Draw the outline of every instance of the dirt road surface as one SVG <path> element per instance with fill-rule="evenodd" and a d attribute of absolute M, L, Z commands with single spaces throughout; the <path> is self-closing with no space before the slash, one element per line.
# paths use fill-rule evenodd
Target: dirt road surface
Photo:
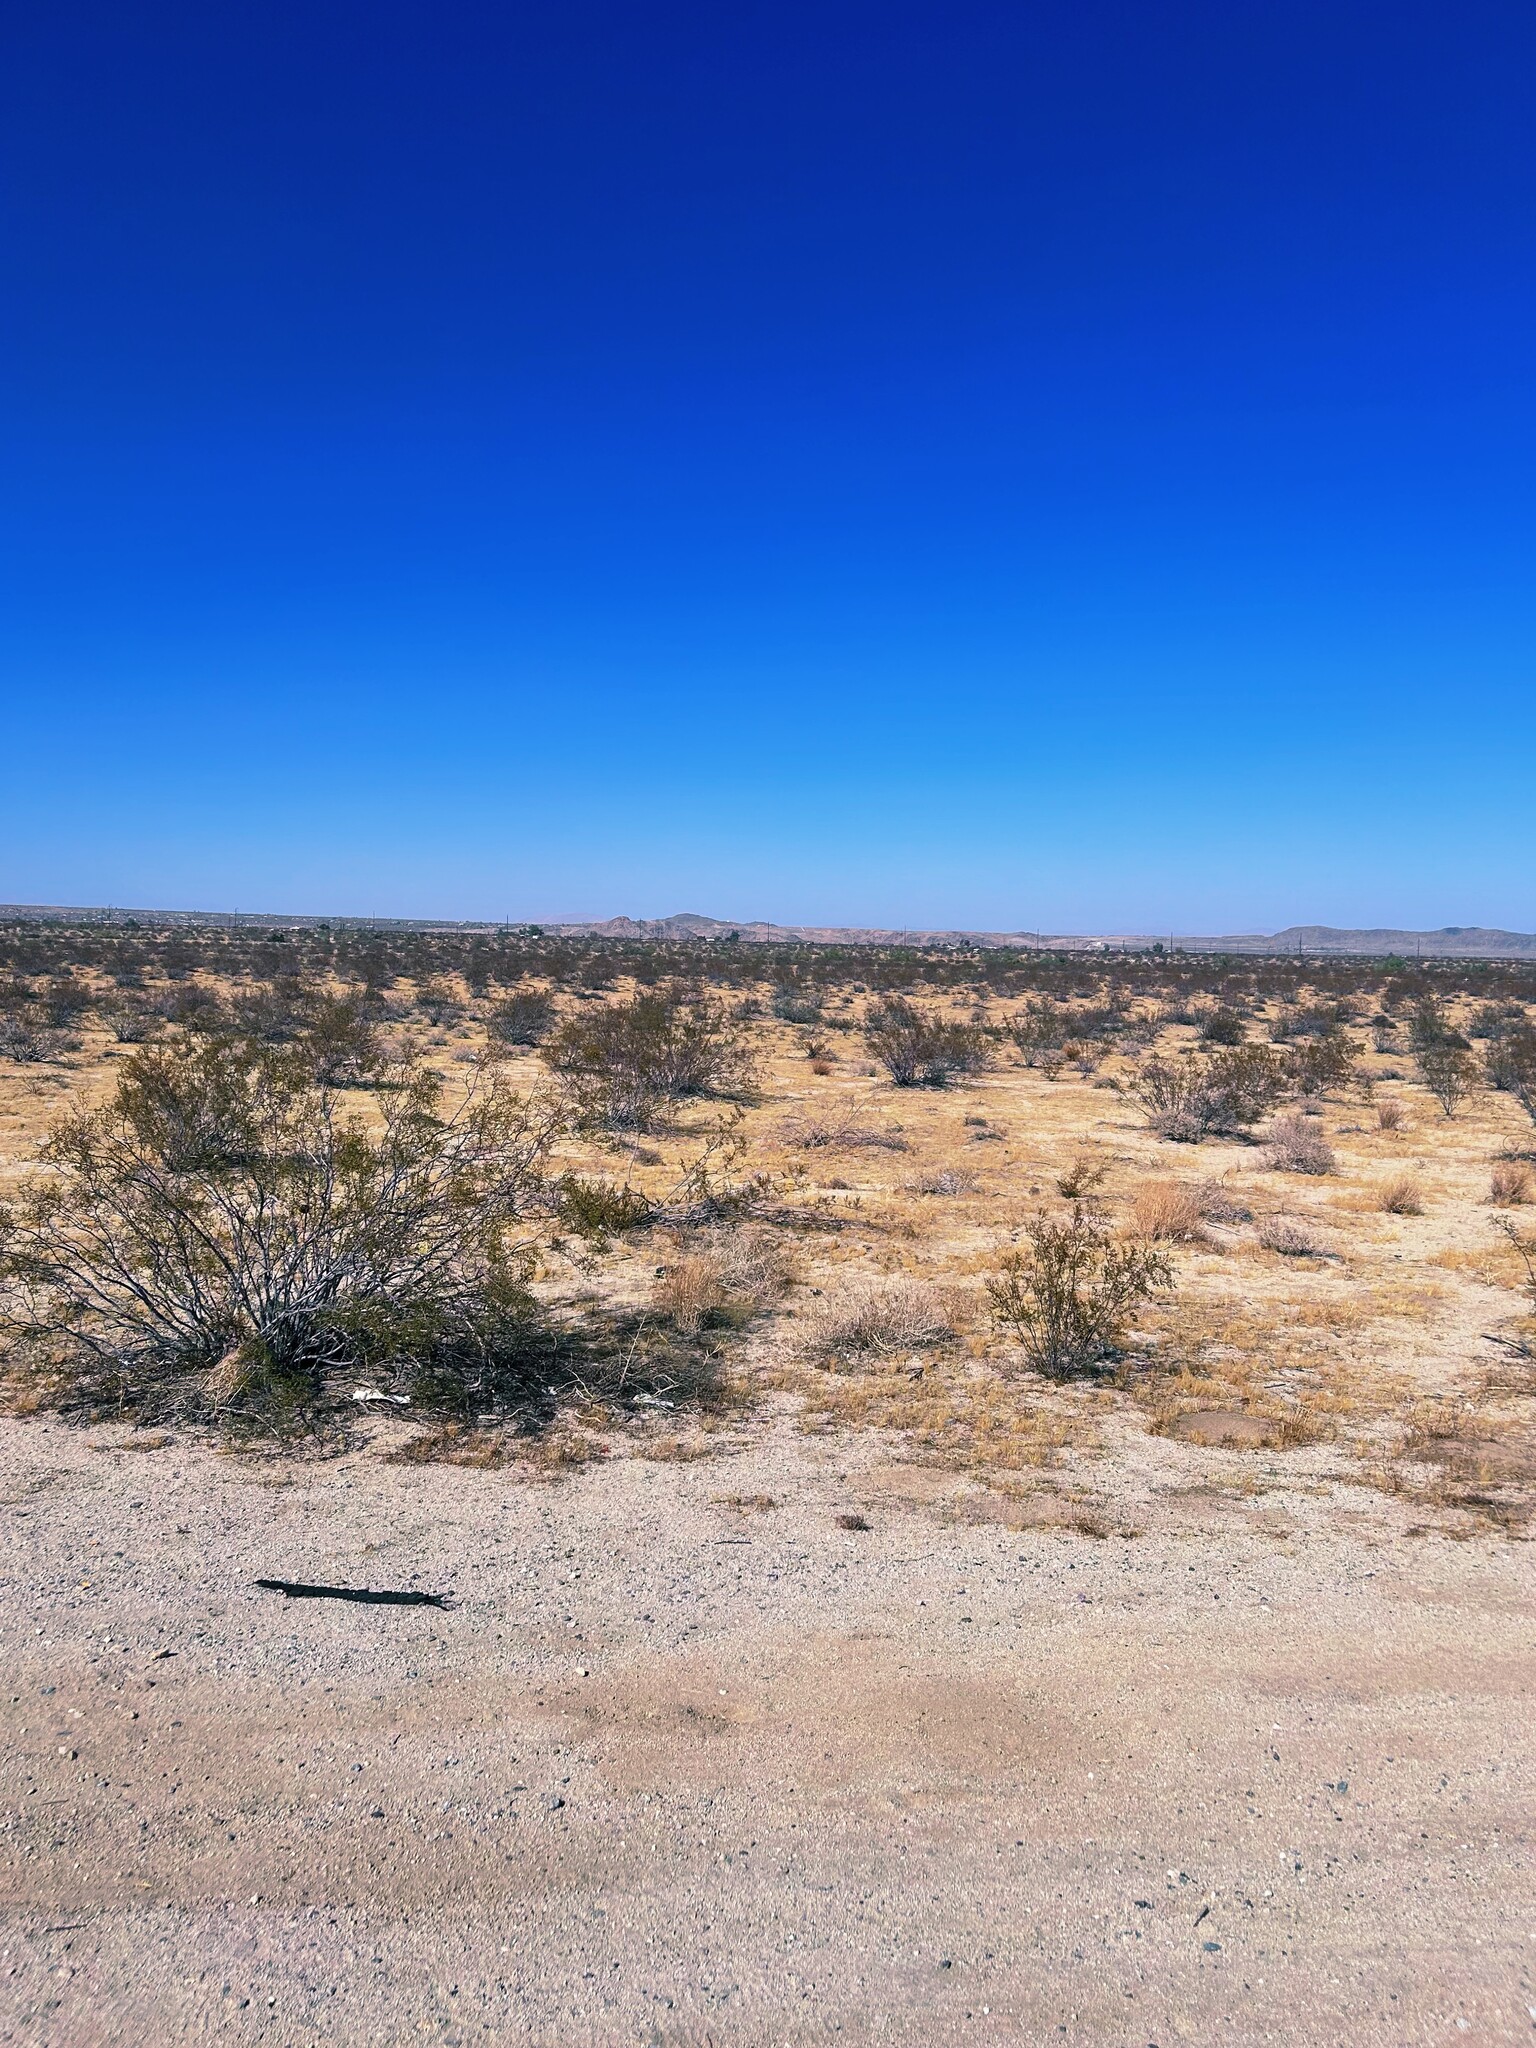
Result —
<path fill-rule="evenodd" d="M 1244 1505 L 1241 1455 L 1159 1443 L 1155 1465 L 1121 1453 L 1112 1534 L 1089 1534 L 953 1477 L 880 1463 L 876 1440 L 816 1441 L 773 1421 L 733 1455 L 672 1464 L 620 1458 L 548 1485 L 504 1472 L 389 1466 L 372 1451 L 325 1463 L 249 1461 L 187 1443 L 140 1453 L 125 1432 L 0 1423 L 5 1722 L 0 2041 L 40 2048 L 187 2043 L 539 2043 L 541 2048 L 852 2044 L 1497 2043 L 1536 2040 L 1534 1554 L 1524 1543 L 1409 1535 L 1393 1504 L 1331 1482 L 1322 1452 L 1293 1453 L 1258 1505 Z M 260 1576 L 451 1592 L 452 1611 L 289 1600 L 254 1586 Z"/>

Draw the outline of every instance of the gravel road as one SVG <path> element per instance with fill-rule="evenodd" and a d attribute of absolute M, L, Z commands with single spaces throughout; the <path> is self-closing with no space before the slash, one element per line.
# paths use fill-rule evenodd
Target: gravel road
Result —
<path fill-rule="evenodd" d="M 1262 1496 L 1240 1491 L 1254 1459 L 1159 1442 L 1155 1464 L 1126 1442 L 1108 1538 L 962 1480 L 880 1463 L 877 1443 L 810 1439 L 779 1418 L 723 1455 L 680 1464 L 622 1457 L 549 1484 L 501 1472 L 387 1465 L 371 1450 L 325 1464 L 251 1462 L 187 1443 L 142 1453 L 121 1433 L 32 1420 L 0 1423 L 5 1729 L 0 1885 L 0 2041 L 41 2048 L 187 2043 L 537 2043 L 542 2048 L 840 2043 L 1385 2044 L 1536 2039 L 1536 1878 L 1532 1850 L 1536 1584 L 1529 1545 L 1409 1536 L 1392 1503 L 1332 1482 L 1322 1452 L 1294 1453 Z M 450 1592 L 452 1610 L 289 1600 L 253 1585 L 259 1576 Z"/>

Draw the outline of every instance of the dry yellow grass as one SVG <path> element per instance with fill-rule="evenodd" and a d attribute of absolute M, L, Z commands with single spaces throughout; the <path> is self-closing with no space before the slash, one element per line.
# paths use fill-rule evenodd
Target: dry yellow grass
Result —
<path fill-rule="evenodd" d="M 1376 1204 L 1383 1213 L 1403 1216 L 1416 1216 L 1423 1213 L 1425 1205 L 1425 1191 L 1421 1179 L 1414 1172 L 1404 1172 L 1393 1176 L 1379 1185 L 1376 1191 Z"/>
<path fill-rule="evenodd" d="M 1185 1243 L 1205 1242 L 1208 1238 L 1205 1223 L 1205 1204 L 1198 1188 L 1173 1180 L 1158 1180 L 1145 1183 L 1136 1191 L 1131 1210 L 1135 1230 L 1147 1237 Z"/>

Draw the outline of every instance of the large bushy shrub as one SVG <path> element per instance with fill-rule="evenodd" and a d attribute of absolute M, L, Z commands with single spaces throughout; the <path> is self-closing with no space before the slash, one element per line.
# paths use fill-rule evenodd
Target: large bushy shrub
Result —
<path fill-rule="evenodd" d="M 901 997 L 890 997 L 871 1007 L 865 1018 L 864 1037 L 870 1052 L 884 1065 L 894 1085 L 943 1087 L 953 1075 L 980 1072 L 991 1064 L 994 1047 L 992 1035 L 983 1027 L 946 1018 L 924 1010 Z"/>
<path fill-rule="evenodd" d="M 569 1079 L 585 1117 L 610 1128 L 646 1129 L 666 1103 L 699 1096 L 740 1094 L 750 1089 L 755 1076 L 750 1047 L 740 1027 L 713 998 L 671 982 L 623 1001 L 572 1016 L 547 1038 L 542 1051 L 551 1068 Z"/>
<path fill-rule="evenodd" d="M 12 1349 L 130 1403 L 157 1395 L 194 1407 L 312 1399 L 335 1372 L 385 1374 L 421 1399 L 486 1400 L 524 1351 L 532 1311 L 525 1216 L 537 1189 L 552 1122 L 486 1071 L 449 1107 L 437 1076 L 408 1064 L 387 1075 L 371 1124 L 347 1112 L 303 1049 L 220 1035 L 148 1046 L 130 1056 L 105 1107 L 68 1113 L 45 1146 L 41 1172 L 0 1222 L 0 1333 Z"/>
<path fill-rule="evenodd" d="M 1154 1056 L 1142 1069 L 1133 1087 L 1152 1127 L 1171 1140 L 1194 1143 L 1207 1136 L 1239 1134 L 1258 1121 L 1280 1098 L 1286 1086 L 1286 1067 L 1281 1058 L 1265 1046 L 1245 1045 L 1221 1049 L 1206 1059 L 1192 1054 L 1173 1061 Z"/>
<path fill-rule="evenodd" d="M 1174 1284 L 1173 1266 L 1167 1254 L 1144 1240 L 1113 1240 L 1101 1215 L 1090 1203 L 1075 1203 L 1066 1219 L 1039 1216 L 1026 1229 L 1027 1245 L 1007 1255 L 987 1285 L 994 1318 L 1018 1339 L 1032 1368 L 1057 1377 L 1087 1370 L 1120 1348 L 1130 1314 L 1149 1296 Z"/>

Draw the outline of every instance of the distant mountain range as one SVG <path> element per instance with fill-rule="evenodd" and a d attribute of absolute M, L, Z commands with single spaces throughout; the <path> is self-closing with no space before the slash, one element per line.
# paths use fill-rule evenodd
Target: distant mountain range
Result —
<path fill-rule="evenodd" d="M 1489 957 L 1536 957 L 1536 935 L 1483 927 L 1448 927 L 1422 932 L 1391 928 L 1348 929 L 1315 925 L 1293 926 L 1272 934 L 1205 935 L 1128 933 L 1077 935 L 1033 931 L 985 932 L 959 930 L 810 927 L 751 921 L 735 923 L 696 913 L 680 913 L 652 921 L 618 917 L 599 922 L 545 927 L 566 936 L 779 943 L 937 947 L 1033 948 L 1066 951 L 1145 951 L 1157 946 L 1191 952 L 1269 955 L 1359 955 L 1450 958 Z"/>
<path fill-rule="evenodd" d="M 1195 935 L 1180 933 L 1059 934 L 1039 931 L 985 932 L 945 929 L 802 926 L 753 921 L 734 922 L 696 913 L 680 913 L 657 919 L 610 918 L 599 922 L 542 924 L 539 929 L 560 936 L 675 941 L 934 947 L 1034 948 L 1061 951 L 1147 951 L 1157 946 L 1188 952 L 1263 955 L 1536 958 L 1536 935 L 1493 928 L 1452 926 L 1426 931 L 1389 928 L 1354 929 L 1302 924 L 1270 934 Z M 475 932 L 507 929 L 491 922 L 254 913 L 112 909 L 0 904 L 0 921 L 160 925 L 213 925 Z"/>

